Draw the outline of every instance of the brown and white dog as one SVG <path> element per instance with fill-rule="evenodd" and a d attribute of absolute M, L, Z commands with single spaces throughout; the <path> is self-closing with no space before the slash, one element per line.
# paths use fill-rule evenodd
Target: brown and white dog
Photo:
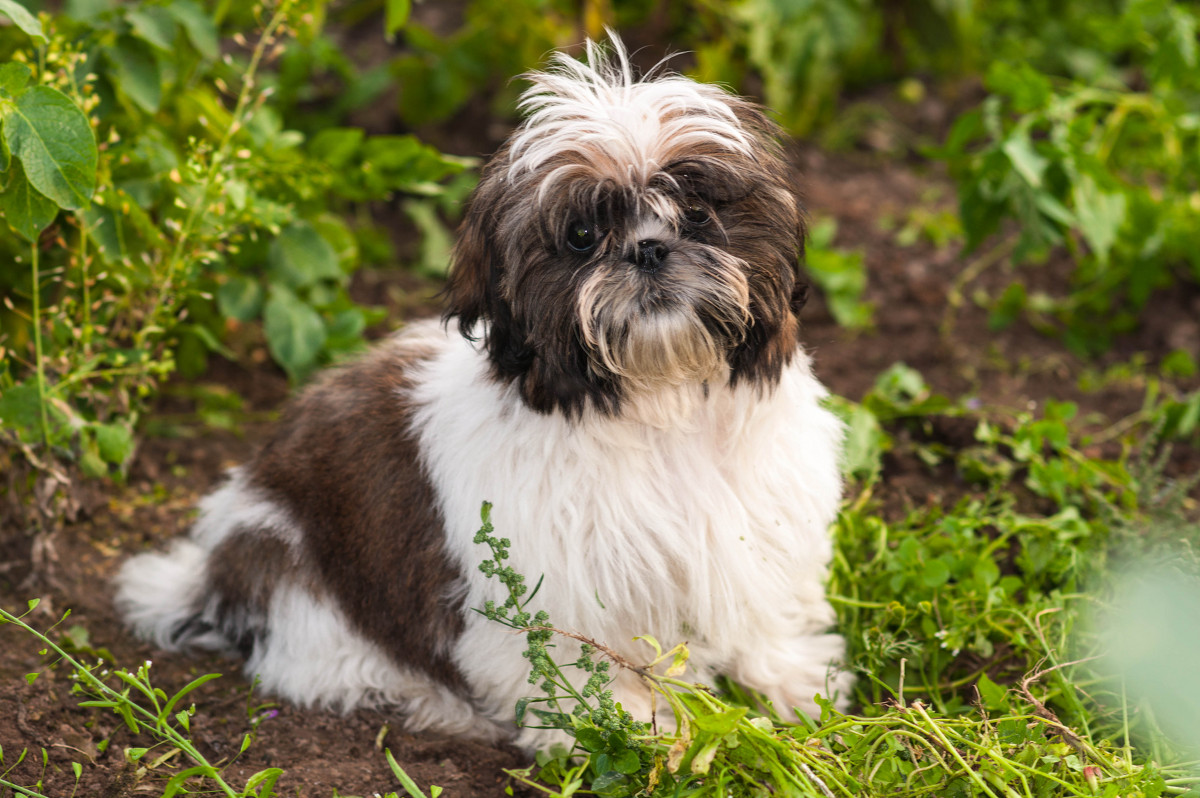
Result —
<path fill-rule="evenodd" d="M 532 608 L 546 608 L 557 626 L 587 634 L 635 660 L 646 658 L 634 636 L 650 634 L 667 647 L 687 640 L 694 678 L 710 681 L 721 673 L 766 694 L 780 711 L 815 712 L 815 693 L 846 700 L 851 677 L 835 668 L 843 649 L 822 585 L 831 547 L 826 531 L 839 506 L 841 425 L 820 403 L 825 394 L 798 342 L 803 221 L 775 127 L 758 107 L 718 88 L 659 70 L 638 81 L 619 42 L 606 51 L 589 43 L 586 63 L 559 54 L 522 98 L 525 121 L 484 170 L 455 250 L 445 323 L 414 323 L 353 364 L 329 371 L 299 395 L 265 448 L 204 502 L 192 532 L 165 551 L 134 556 L 118 576 L 117 606 L 136 632 L 166 649 L 194 646 L 239 651 L 266 690 L 302 704 L 339 707 L 391 703 L 406 713 L 408 727 L 539 744 L 538 733 L 514 729 L 514 704 L 531 693 L 522 639 L 471 611 L 499 593 L 476 567 L 488 554 L 472 543 L 484 499 L 494 503 L 493 523 L 512 543 L 511 565 L 532 580 L 545 576 Z M 617 701 L 645 720 L 650 694 L 626 673 L 613 683 Z M 571 641 L 558 641 L 557 654 L 572 662 Z"/>

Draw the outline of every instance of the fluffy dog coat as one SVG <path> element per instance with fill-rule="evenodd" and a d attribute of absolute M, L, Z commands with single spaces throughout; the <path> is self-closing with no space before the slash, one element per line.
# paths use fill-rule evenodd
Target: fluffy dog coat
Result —
<path fill-rule="evenodd" d="M 353 364 L 329 371 L 299 395 L 265 449 L 204 501 L 192 533 L 163 552 L 135 555 L 118 575 L 117 607 L 140 635 L 165 648 L 196 646 L 241 652 L 264 689 L 296 702 L 344 708 L 383 703 L 400 707 L 409 727 L 493 738 L 514 735 L 514 706 L 531 691 L 522 639 L 470 610 L 500 595 L 476 567 L 487 553 L 473 543 L 483 500 L 493 501 L 492 523 L 513 542 L 510 564 L 531 579 L 546 578 L 531 608 L 547 608 L 555 625 L 589 635 L 638 662 L 647 656 L 633 637 L 650 633 L 666 646 L 688 641 L 692 677 L 707 682 L 722 673 L 766 694 L 778 708 L 814 712 L 814 693 L 845 698 L 850 678 L 833 667 L 843 651 L 821 583 L 831 550 L 826 531 L 839 506 L 841 426 L 820 403 L 825 394 L 798 342 L 802 217 L 771 124 L 757 107 L 719 89 L 666 73 L 635 81 L 621 46 L 607 56 L 590 44 L 586 64 L 561 55 L 523 97 L 526 120 L 486 168 L 464 222 L 446 295 L 454 332 L 434 322 L 414 323 Z M 636 716 L 649 717 L 650 693 L 627 672 L 614 682 L 615 698 Z M 538 734 L 525 729 L 517 743 L 536 747 Z M 574 659 L 570 640 L 557 642 L 564 662 Z"/>

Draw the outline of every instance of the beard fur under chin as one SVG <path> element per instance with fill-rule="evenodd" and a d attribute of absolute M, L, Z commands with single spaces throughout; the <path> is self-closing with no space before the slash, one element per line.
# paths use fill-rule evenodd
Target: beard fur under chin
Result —
<path fill-rule="evenodd" d="M 644 309 L 635 287 L 597 280 L 584 287 L 580 295 L 579 312 L 585 343 L 594 366 L 621 379 L 630 394 L 648 394 L 674 388 L 722 381 L 728 373 L 727 352 L 742 341 L 750 324 L 748 288 L 740 270 L 728 269 L 719 280 L 681 281 L 675 287 L 676 305 L 650 310 Z"/>

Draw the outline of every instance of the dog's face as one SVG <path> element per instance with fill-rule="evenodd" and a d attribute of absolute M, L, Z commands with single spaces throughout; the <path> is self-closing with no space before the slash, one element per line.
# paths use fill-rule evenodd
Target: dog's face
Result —
<path fill-rule="evenodd" d="M 634 82 L 624 52 L 617 48 L 610 61 L 590 46 L 587 65 L 561 56 L 552 71 L 530 75 L 533 85 L 521 101 L 528 118 L 485 169 L 460 233 L 447 292 L 447 317 L 457 317 L 464 335 L 482 334 L 497 379 L 517 382 L 524 401 L 536 410 L 579 413 L 589 406 L 614 414 L 635 394 L 689 384 L 746 382 L 769 390 L 797 347 L 797 313 L 806 295 L 797 273 L 803 238 L 801 214 L 777 140 L 778 131 L 757 106 L 718 89 L 675 75 Z"/>

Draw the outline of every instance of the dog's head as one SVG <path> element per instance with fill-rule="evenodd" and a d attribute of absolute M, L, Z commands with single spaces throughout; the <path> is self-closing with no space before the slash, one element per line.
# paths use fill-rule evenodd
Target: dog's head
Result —
<path fill-rule="evenodd" d="M 460 232 L 447 291 L 447 318 L 457 317 L 463 335 L 482 337 L 497 379 L 517 382 L 525 403 L 540 411 L 581 412 L 589 406 L 613 414 L 635 394 L 694 383 L 746 383 L 769 390 L 798 346 L 796 315 L 806 296 L 798 271 L 803 243 L 802 215 L 778 141 L 778 129 L 757 106 L 715 87 L 656 70 L 643 80 L 635 80 L 625 51 L 615 38 L 609 54 L 589 42 L 585 64 L 559 54 L 549 70 L 528 75 L 533 84 L 520 103 L 528 117 L 484 170 Z"/>

